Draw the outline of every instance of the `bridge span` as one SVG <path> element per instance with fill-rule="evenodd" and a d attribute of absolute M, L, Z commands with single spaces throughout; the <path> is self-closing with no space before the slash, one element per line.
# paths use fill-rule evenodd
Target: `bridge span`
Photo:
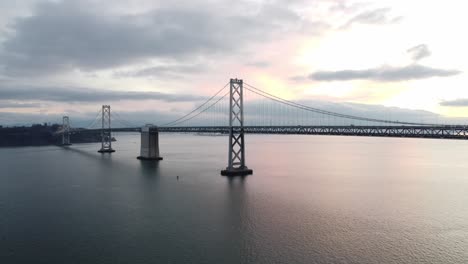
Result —
<path fill-rule="evenodd" d="M 142 126 L 134 125 L 127 120 L 123 120 L 120 115 L 114 112 L 111 117 L 111 110 L 109 105 L 103 105 L 95 119 L 86 129 L 71 127 L 69 116 L 64 116 L 62 129 L 56 133 L 62 136 L 62 145 L 67 146 L 71 145 L 70 134 L 81 133 L 100 132 L 102 140 L 100 153 L 111 153 L 115 151 L 112 147 L 112 132 L 141 132 L 141 149 L 139 159 L 146 160 L 161 160 L 159 153 L 159 133 L 199 133 L 224 134 L 228 135 L 228 166 L 222 171 L 223 175 L 249 175 L 253 171 L 246 166 L 245 155 L 245 143 L 244 139 L 246 134 L 271 134 L 355 136 L 447 139 L 468 140 L 468 125 L 443 125 L 435 123 L 411 121 L 407 119 L 403 120 L 395 120 L 378 118 L 369 113 L 370 116 L 359 116 L 320 109 L 296 102 L 284 99 L 245 83 L 239 79 L 231 79 L 228 83 L 211 97 L 188 113 L 168 123 L 160 123 L 156 126 L 148 125 Z M 249 100 L 245 99 L 246 92 L 253 97 Z M 244 107 L 245 101 L 249 102 L 248 107 Z M 122 127 L 111 122 L 117 121 Z M 99 128 L 92 127 L 99 124 Z"/>
<path fill-rule="evenodd" d="M 245 134 L 282 134 L 305 135 L 327 135 L 350 136 L 387 137 L 429 138 L 440 139 L 455 139 L 468 140 L 468 126 L 244 126 L 243 129 Z M 223 126 L 216 127 L 202 126 L 195 126 L 193 127 L 160 127 L 157 129 L 161 132 L 192 133 L 211 133 L 228 134 L 230 128 Z"/>
<path fill-rule="evenodd" d="M 270 134 L 309 135 L 324 135 L 347 136 L 384 137 L 417 138 L 448 139 L 468 140 L 468 126 L 244 126 L 243 129 L 245 134 Z M 226 126 L 193 126 L 189 127 L 158 127 L 158 131 L 164 133 L 190 133 L 229 134 L 230 127 Z M 112 128 L 112 132 L 141 132 L 141 127 L 132 127 L 130 128 Z M 99 129 L 82 129 L 78 130 L 72 130 L 71 133 L 88 133 L 102 131 Z"/>

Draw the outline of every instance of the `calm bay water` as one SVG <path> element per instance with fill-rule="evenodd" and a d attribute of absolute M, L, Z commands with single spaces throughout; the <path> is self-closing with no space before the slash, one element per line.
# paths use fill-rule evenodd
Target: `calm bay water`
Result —
<path fill-rule="evenodd" d="M 74 145 L 67 149 L 56 147 L 0 148 L 0 263 L 384 263 L 468 263 L 468 142 L 444 140 L 270 135 L 247 135 L 247 165 L 254 170 L 254 175 L 233 180 L 220 176 L 219 172 L 227 163 L 227 137 L 166 134 L 160 134 L 160 148 L 164 160 L 157 163 L 136 160 L 139 150 L 139 134 L 117 134 L 114 148 L 118 151 L 110 155 L 97 153 L 99 144 Z"/>

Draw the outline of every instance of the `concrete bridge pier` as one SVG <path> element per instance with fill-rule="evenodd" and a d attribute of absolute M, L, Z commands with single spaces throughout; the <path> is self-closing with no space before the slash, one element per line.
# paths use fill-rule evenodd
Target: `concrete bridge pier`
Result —
<path fill-rule="evenodd" d="M 157 127 L 155 126 L 146 126 L 142 128 L 141 133 L 141 141 L 140 156 L 137 157 L 137 159 L 142 160 L 151 160 L 156 161 L 161 160 L 164 158 L 160 157 L 159 150 L 159 132 Z"/>

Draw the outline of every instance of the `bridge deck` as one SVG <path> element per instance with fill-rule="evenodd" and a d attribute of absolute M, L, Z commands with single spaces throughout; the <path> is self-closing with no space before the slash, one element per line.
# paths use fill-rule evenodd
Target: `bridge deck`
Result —
<path fill-rule="evenodd" d="M 458 139 L 468 140 L 468 126 L 244 126 L 245 133 L 254 134 L 286 134 L 309 135 L 333 135 L 356 136 L 396 137 L 423 138 Z M 229 127 L 225 126 L 192 126 L 190 127 L 159 127 L 159 132 L 172 133 L 214 133 L 225 134 L 229 133 Z M 138 127 L 132 128 L 113 128 L 113 132 L 137 132 L 142 129 Z M 72 133 L 95 132 L 100 130 L 98 129 L 88 130 L 73 130 Z"/>
<path fill-rule="evenodd" d="M 256 134 L 288 134 L 311 135 L 335 135 L 358 136 L 398 137 L 429 138 L 462 139 L 468 139 L 468 126 L 244 126 L 245 133 Z M 158 131 L 165 132 L 179 132 L 202 133 L 229 133 L 229 127 L 160 127 Z"/>

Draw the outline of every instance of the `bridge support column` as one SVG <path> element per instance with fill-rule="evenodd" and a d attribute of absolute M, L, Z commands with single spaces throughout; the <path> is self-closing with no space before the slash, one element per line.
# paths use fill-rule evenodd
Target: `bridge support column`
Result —
<path fill-rule="evenodd" d="M 101 149 L 97 152 L 104 153 L 111 153 L 116 151 L 112 149 L 111 123 L 111 110 L 110 105 L 103 105 L 102 108 L 102 127 L 101 134 L 102 142 Z"/>
<path fill-rule="evenodd" d="M 230 110 L 229 117 L 230 115 L 229 126 L 230 127 L 229 138 L 228 167 L 220 173 L 225 176 L 244 176 L 252 174 L 254 172 L 245 165 L 245 155 L 244 132 L 244 128 L 243 126 L 244 122 L 243 99 L 243 80 L 237 79 L 230 79 Z"/>
<path fill-rule="evenodd" d="M 63 116 L 63 123 L 62 127 L 63 131 L 62 138 L 62 146 L 69 146 L 71 145 L 70 140 L 70 130 L 69 117 L 67 116 Z"/>
<path fill-rule="evenodd" d="M 142 128 L 141 133 L 141 141 L 140 156 L 137 157 L 137 159 L 142 160 L 151 160 L 155 161 L 164 159 L 159 155 L 159 132 L 157 127 L 153 126 L 146 126 Z"/>

